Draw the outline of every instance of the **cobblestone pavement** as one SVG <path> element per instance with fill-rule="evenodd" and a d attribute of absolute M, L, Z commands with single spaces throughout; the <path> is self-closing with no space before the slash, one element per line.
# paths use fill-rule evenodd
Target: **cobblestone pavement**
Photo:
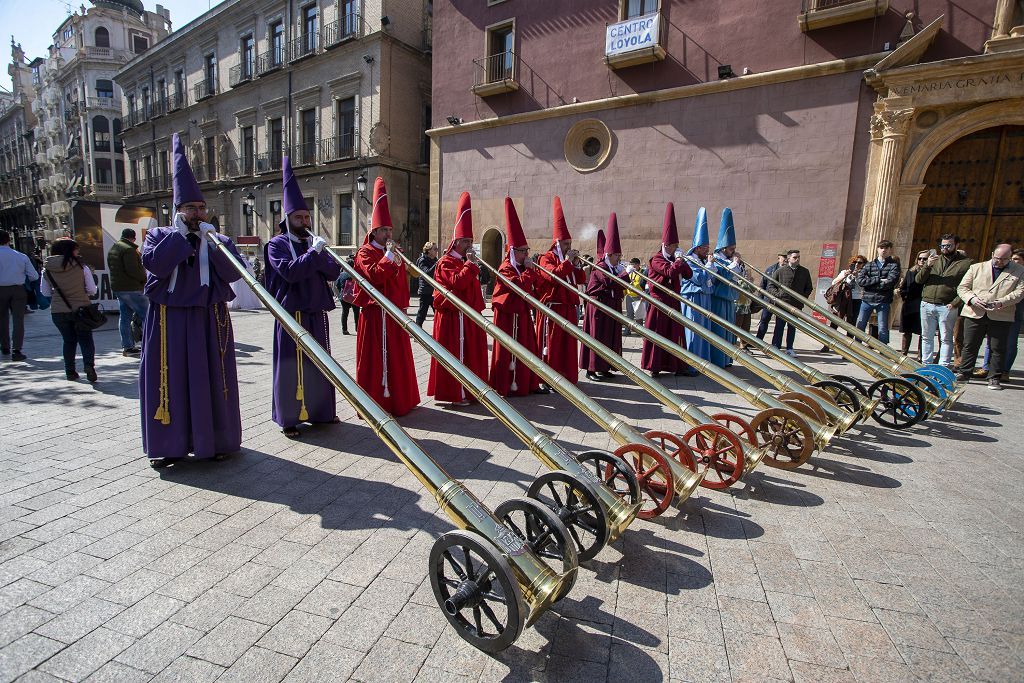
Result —
<path fill-rule="evenodd" d="M 1021 680 L 1024 648 L 1024 557 L 1019 379 L 1001 394 L 971 385 L 957 409 L 903 433 L 872 425 L 834 443 L 796 472 L 760 468 L 730 492 L 704 490 L 657 520 L 636 522 L 620 540 L 582 568 L 574 590 L 507 651 L 492 658 L 465 645 L 447 625 L 432 596 L 425 568 L 432 541 L 451 526 L 429 495 L 345 403 L 338 404 L 342 425 L 309 429 L 299 441 L 287 440 L 270 420 L 271 317 L 265 312 L 235 313 L 245 450 L 229 461 L 150 470 L 140 450 L 135 361 L 120 357 L 115 329 L 97 332 L 99 385 L 64 381 L 57 336 L 45 312 L 28 316 L 28 362 L 0 364 L 0 681 L 295 681 L 318 680 L 760 681 Z M 543 466 L 479 406 L 455 412 L 427 403 L 400 421 L 443 466 L 492 506 L 523 491 Z M 610 446 L 609 438 L 559 397 L 514 400 L 525 415 L 572 449 Z M 634 385 L 581 383 L 609 409 L 647 428 L 672 428 L 670 415 Z M 670 378 L 674 389 L 713 409 L 740 404 L 704 379 Z M 333 355 L 352 369 L 355 338 L 342 336 L 334 314 Z M 829 359 L 804 349 L 803 357 L 825 367 Z M 417 348 L 422 392 L 428 364 Z M 628 358 L 638 360 L 636 338 L 627 338 Z"/>

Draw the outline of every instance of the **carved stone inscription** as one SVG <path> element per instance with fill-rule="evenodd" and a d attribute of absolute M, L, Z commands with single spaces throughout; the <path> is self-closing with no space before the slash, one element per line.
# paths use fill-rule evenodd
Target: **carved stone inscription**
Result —
<path fill-rule="evenodd" d="M 957 77 L 905 85 L 894 85 L 889 88 L 890 95 L 903 96 L 913 96 L 915 105 L 960 101 L 980 100 L 1019 96 L 1024 92 L 1024 71 L 1020 71 Z"/>

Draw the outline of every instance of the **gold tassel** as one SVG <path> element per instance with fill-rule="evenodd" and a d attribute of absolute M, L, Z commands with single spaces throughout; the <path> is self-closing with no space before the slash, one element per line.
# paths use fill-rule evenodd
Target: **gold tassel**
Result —
<path fill-rule="evenodd" d="M 159 398 L 160 402 L 153 419 L 158 421 L 164 425 L 169 425 L 171 421 L 169 406 L 169 396 L 167 350 L 166 321 L 166 305 L 160 304 L 160 379 Z"/>
<path fill-rule="evenodd" d="M 307 421 L 309 418 L 306 406 L 304 401 L 303 358 L 302 348 L 297 345 L 297 383 L 296 400 L 301 401 L 299 417 L 299 421 Z M 300 311 L 296 311 L 295 317 L 298 324 L 302 326 L 302 317 Z"/>

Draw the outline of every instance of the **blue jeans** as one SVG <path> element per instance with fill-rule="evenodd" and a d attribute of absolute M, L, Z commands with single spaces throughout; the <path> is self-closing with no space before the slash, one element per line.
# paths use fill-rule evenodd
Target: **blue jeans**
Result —
<path fill-rule="evenodd" d="M 132 337 L 130 323 L 134 312 L 144 323 L 149 307 L 149 298 L 141 292 L 114 292 L 119 304 L 119 331 L 121 339 L 122 349 L 134 348 L 135 344 Z"/>
<path fill-rule="evenodd" d="M 877 312 L 878 332 L 878 339 L 885 344 L 889 344 L 889 314 L 891 303 L 870 303 L 862 301 L 856 325 L 859 330 L 864 331 L 872 311 Z"/>
<path fill-rule="evenodd" d="M 937 331 L 939 338 L 939 364 L 951 367 L 953 362 L 953 334 L 958 314 L 956 309 L 951 310 L 945 305 L 921 301 L 920 311 L 922 330 L 922 344 L 921 363 L 930 363 L 935 351 L 935 336 Z"/>

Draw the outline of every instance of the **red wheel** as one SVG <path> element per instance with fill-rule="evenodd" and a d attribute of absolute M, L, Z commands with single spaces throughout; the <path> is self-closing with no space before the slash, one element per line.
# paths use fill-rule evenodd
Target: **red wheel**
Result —
<path fill-rule="evenodd" d="M 643 444 L 626 444 L 618 448 L 614 453 L 618 456 L 626 459 L 635 469 L 642 496 L 642 505 L 638 515 L 641 519 L 650 519 L 660 515 L 670 506 L 674 493 L 674 479 L 667 459 L 655 449 Z M 605 476 L 611 476 L 615 472 L 608 471 Z"/>
<path fill-rule="evenodd" d="M 744 469 L 744 453 L 741 441 L 732 431 L 718 424 L 704 424 L 689 430 L 682 438 L 691 447 L 697 459 L 698 464 L 703 464 L 707 469 L 707 473 L 701 485 L 713 489 L 726 489 L 742 476 Z"/>
<path fill-rule="evenodd" d="M 756 448 L 758 445 L 756 434 L 748 422 L 736 415 L 725 413 L 711 414 L 712 419 L 726 427 L 740 438 Z"/>
<path fill-rule="evenodd" d="M 664 452 L 690 470 L 696 473 L 697 469 L 696 459 L 693 452 L 687 444 L 678 436 L 669 432 L 653 430 L 644 433 L 644 437 L 655 443 Z"/>

